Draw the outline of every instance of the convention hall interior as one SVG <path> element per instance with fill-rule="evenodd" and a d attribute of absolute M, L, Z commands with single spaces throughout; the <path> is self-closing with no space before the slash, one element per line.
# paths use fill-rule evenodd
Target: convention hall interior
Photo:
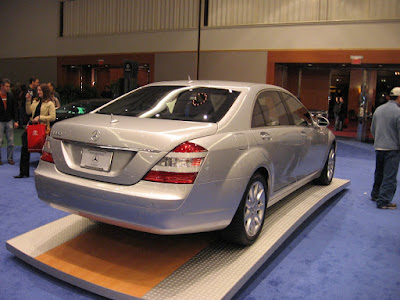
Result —
<path fill-rule="evenodd" d="M 113 293 L 101 283 L 89 284 L 77 275 L 73 278 L 50 266 L 38 266 L 30 257 L 10 251 L 8 241 L 58 221 L 70 215 L 39 200 L 35 185 L 34 173 L 41 159 L 40 153 L 31 153 L 29 178 L 14 179 L 19 171 L 23 128 L 14 129 L 14 165 L 6 163 L 7 141 L 4 134 L 1 149 L 4 164 L 0 165 L 0 183 L 2 194 L 0 198 L 0 299 L 250 299 L 400 299 L 400 209 L 379 210 L 370 196 L 374 181 L 375 161 L 374 137 L 370 129 L 375 110 L 386 101 L 391 90 L 400 85 L 400 0 L 392 0 L 95 0 L 45 0 L 37 1 L 5 0 L 1 3 L 0 22 L 3 43 L 0 49 L 0 78 L 9 78 L 12 86 L 29 84 L 29 78 L 36 77 L 42 83 L 53 82 L 61 97 L 61 107 L 79 99 L 98 98 L 108 87 L 112 92 L 112 99 L 138 87 L 161 81 L 185 80 L 249 82 L 279 86 L 293 94 L 311 112 L 330 121 L 328 127 L 336 138 L 336 162 L 334 178 L 350 182 L 344 189 L 332 196 L 306 216 L 259 260 L 252 265 L 244 258 L 236 268 L 234 261 L 221 265 L 224 255 L 236 255 L 238 261 L 250 248 L 221 246 L 220 254 L 211 253 L 205 271 L 199 270 L 186 277 L 179 277 L 182 267 L 171 271 L 181 280 L 173 281 L 168 294 L 155 293 L 165 287 L 168 277 L 140 294 Z M 135 265 L 107 253 L 112 247 L 106 238 L 129 240 L 130 229 L 108 229 L 109 236 L 90 248 L 66 248 L 62 254 L 84 262 L 96 247 L 102 249 L 94 264 L 115 259 L 107 268 L 119 263 L 121 270 L 112 274 L 113 280 L 126 276 L 126 285 L 132 282 L 128 269 Z M 173 260 L 175 249 L 174 242 L 194 243 L 200 237 L 188 235 L 181 237 L 155 236 L 145 234 L 139 250 L 134 242 L 128 248 L 132 257 L 146 253 L 150 258 L 161 254 L 167 260 Z M 342 130 L 336 130 L 334 114 L 336 97 L 344 98 L 344 122 Z M 126 62 L 133 62 L 138 70 L 126 85 Z M 233 283 L 236 269 L 251 271 Z M 51 243 L 69 233 L 61 230 L 46 242 Z M 220 285 L 212 283 L 215 272 L 223 272 Z M 218 237 L 212 232 L 204 247 L 212 245 Z M 179 290 L 192 283 L 199 293 Z M 199 254 L 187 259 L 189 265 L 204 258 Z M 393 202 L 400 203 L 400 190 L 398 182 Z M 147 265 L 139 261 L 140 272 L 146 273 Z M 233 287 L 221 297 L 222 292 L 231 281 Z M 148 240 L 157 240 L 154 245 L 146 247 Z M 45 236 L 49 233 L 43 229 L 40 235 Z M 129 254 L 120 256 L 130 260 Z M 103 277 L 104 283 L 112 279 Z M 200 249 L 200 254 L 209 252 Z"/>

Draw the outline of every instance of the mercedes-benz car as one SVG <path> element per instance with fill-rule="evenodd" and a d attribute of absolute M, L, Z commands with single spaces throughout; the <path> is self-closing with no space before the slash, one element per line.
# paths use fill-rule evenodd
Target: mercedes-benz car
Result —
<path fill-rule="evenodd" d="M 254 242 L 262 230 L 266 209 L 297 189 L 313 180 L 320 184 L 326 185 L 330 183 L 334 175 L 336 144 L 334 135 L 326 128 L 327 120 L 321 117 L 315 118 L 308 111 L 291 93 L 277 86 L 262 84 L 215 81 L 193 81 L 189 80 L 153 83 L 126 94 L 85 115 L 58 122 L 54 126 L 45 144 L 39 165 L 35 172 L 35 182 L 39 198 L 54 207 L 95 220 L 137 230 L 158 234 L 181 234 L 220 230 L 222 237 L 235 243 L 248 245 Z"/>

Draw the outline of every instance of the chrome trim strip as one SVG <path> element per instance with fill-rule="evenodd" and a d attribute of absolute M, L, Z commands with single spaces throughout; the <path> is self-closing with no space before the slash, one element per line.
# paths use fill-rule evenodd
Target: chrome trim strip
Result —
<path fill-rule="evenodd" d="M 107 145 L 100 145 L 92 143 L 87 143 L 76 141 L 60 138 L 56 137 L 52 137 L 53 139 L 58 140 L 69 143 L 77 144 L 82 146 L 86 146 L 90 147 L 103 149 L 120 151 L 139 152 L 141 152 L 160 153 L 162 151 L 140 148 L 136 148 L 122 147 Z"/>

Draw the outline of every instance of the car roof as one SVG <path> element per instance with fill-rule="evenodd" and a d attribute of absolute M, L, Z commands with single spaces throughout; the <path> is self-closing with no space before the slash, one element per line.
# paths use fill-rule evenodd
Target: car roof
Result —
<path fill-rule="evenodd" d="M 167 85 L 188 86 L 200 86 L 220 88 L 237 89 L 241 90 L 250 89 L 276 89 L 280 90 L 285 91 L 285 90 L 277 86 L 273 85 L 259 83 L 241 82 L 231 81 L 209 80 L 180 80 L 176 81 L 164 81 L 152 83 L 146 86 L 163 86 Z"/>

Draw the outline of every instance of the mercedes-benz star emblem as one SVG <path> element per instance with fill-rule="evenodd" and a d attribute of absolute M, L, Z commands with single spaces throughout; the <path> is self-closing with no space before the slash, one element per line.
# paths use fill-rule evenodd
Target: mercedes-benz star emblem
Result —
<path fill-rule="evenodd" d="M 95 154 L 92 158 L 92 162 L 93 164 L 97 164 L 98 162 L 97 154 L 96 156 Z"/>
<path fill-rule="evenodd" d="M 99 139 L 100 133 L 98 130 L 95 130 L 93 133 L 92 131 L 91 140 L 96 141 Z"/>

